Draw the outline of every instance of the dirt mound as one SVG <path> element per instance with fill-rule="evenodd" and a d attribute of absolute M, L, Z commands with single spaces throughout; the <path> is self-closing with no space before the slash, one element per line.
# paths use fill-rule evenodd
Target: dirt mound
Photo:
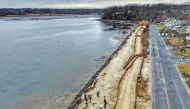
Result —
<path fill-rule="evenodd" d="M 137 80 L 137 86 L 136 95 L 139 97 L 144 97 L 148 96 L 148 93 L 146 88 L 147 86 L 146 80 L 145 82 L 141 76 L 139 76 Z"/>

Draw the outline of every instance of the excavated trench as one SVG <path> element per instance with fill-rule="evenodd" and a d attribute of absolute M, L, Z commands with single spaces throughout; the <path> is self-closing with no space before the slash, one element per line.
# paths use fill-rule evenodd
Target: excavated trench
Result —
<path fill-rule="evenodd" d="M 78 99 L 73 106 L 72 109 L 95 109 L 103 107 L 105 104 L 104 99 L 106 98 L 107 103 L 107 107 L 105 108 L 112 109 L 146 109 L 144 108 L 138 108 L 142 106 L 143 106 L 147 108 L 147 109 L 151 108 L 150 101 L 150 83 L 149 79 L 150 75 L 150 65 L 149 58 L 146 53 L 148 40 L 147 39 L 147 25 L 143 23 L 143 25 L 138 26 L 138 27 L 128 40 L 121 46 L 117 52 L 117 53 L 113 54 L 106 66 L 99 72 L 99 74 L 86 89 L 83 94 L 81 92 L 81 94 L 78 98 Z M 93 97 L 92 98 L 92 102 L 87 101 L 86 103 L 85 98 L 84 94 L 85 95 Z M 97 91 L 101 92 L 99 97 L 96 96 L 97 92 Z"/>

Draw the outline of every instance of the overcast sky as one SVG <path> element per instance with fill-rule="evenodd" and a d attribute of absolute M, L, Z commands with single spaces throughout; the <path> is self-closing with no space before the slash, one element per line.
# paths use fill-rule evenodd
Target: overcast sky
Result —
<path fill-rule="evenodd" d="M 0 0 L 0 8 L 103 8 L 108 6 L 117 5 L 135 4 L 145 4 L 150 3 L 148 4 L 157 3 L 182 3 L 190 1 L 188 0 Z"/>

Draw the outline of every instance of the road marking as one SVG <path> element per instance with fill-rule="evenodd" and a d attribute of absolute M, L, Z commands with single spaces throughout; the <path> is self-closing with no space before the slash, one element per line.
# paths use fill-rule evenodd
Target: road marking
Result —
<path fill-rule="evenodd" d="M 153 100 L 154 98 L 153 105 L 153 109 L 155 109 L 155 94 L 156 90 L 155 92 L 154 81 L 154 74 L 153 70 L 154 68 L 152 66 L 152 78 L 153 82 L 152 87 L 154 91 L 153 94 Z"/>
<path fill-rule="evenodd" d="M 154 37 L 152 41 L 156 44 L 155 45 L 154 50 L 155 48 L 158 52 L 158 44 L 155 38 Z M 156 57 L 159 57 L 160 55 L 157 51 L 156 53 Z M 153 43 L 153 45 L 154 45 L 154 44 Z"/>
<path fill-rule="evenodd" d="M 163 71 L 163 69 L 160 61 L 160 65 L 159 63 L 161 70 L 161 74 L 163 78 L 164 83 L 163 81 L 164 84 L 164 88 L 166 97 L 167 107 L 169 109 L 171 109 L 170 101 L 167 90 L 164 76 Z"/>
<path fill-rule="evenodd" d="M 176 64 L 175 63 L 175 67 L 180 78 L 185 88 L 188 95 L 190 96 L 190 88 L 188 86 L 183 80 L 180 73 L 179 69 L 178 69 Z"/>
<path fill-rule="evenodd" d="M 158 58 L 159 62 L 159 67 L 160 65 L 161 72 L 160 72 L 163 79 L 164 86 L 164 90 L 166 97 L 167 109 L 171 109 L 170 99 L 169 98 L 166 86 L 165 77 L 164 79 L 163 69 L 161 63 L 161 59 L 162 58 Z M 158 56 L 160 57 L 160 53 L 159 50 L 160 52 L 157 41 L 155 41 L 158 51 Z M 158 32 L 155 32 L 155 36 L 156 34 L 159 35 Z M 154 40 L 156 40 L 155 38 Z"/>
<path fill-rule="evenodd" d="M 154 81 L 154 70 L 153 61 L 153 57 L 151 56 L 151 61 L 152 65 L 151 69 L 152 75 L 152 84 L 153 94 L 152 92 L 153 100 L 153 106 L 152 104 L 153 109 L 155 109 L 155 94 Z M 149 39 L 150 43 L 150 48 L 149 46 L 150 50 L 150 55 L 153 55 L 152 54 L 152 48 L 153 44 L 152 46 L 153 42 L 152 44 L 153 40 L 152 42 L 153 39 L 151 33 L 150 34 L 149 38 L 150 36 L 150 41 Z"/>
<path fill-rule="evenodd" d="M 156 32 L 159 35 L 159 37 L 161 38 L 161 41 L 164 43 L 164 45 L 166 47 L 166 49 L 168 51 L 169 56 L 171 56 L 171 54 L 166 44 L 164 41 L 163 38 L 160 37 L 160 33 L 158 31 Z M 155 27 L 156 28 L 156 27 Z M 157 30 L 157 29 L 156 30 Z"/>
<path fill-rule="evenodd" d="M 172 56 L 168 48 L 167 48 L 167 46 L 164 40 L 163 40 L 163 38 L 160 37 L 158 37 L 161 38 L 161 40 L 162 41 L 167 49 L 166 49 L 170 56 L 170 57 Z M 186 90 L 187 93 L 190 96 L 189 91 L 186 88 L 181 78 L 180 74 L 177 72 Z M 157 33 L 160 36 L 160 33 L 157 31 Z M 178 86 L 175 84 L 175 86 Z M 175 67 L 177 69 L 177 68 Z M 173 74 L 173 73 L 172 74 Z M 175 81 L 174 81 L 175 82 Z M 177 90 L 178 91 L 178 90 Z M 179 92 L 178 93 L 179 93 Z"/>
<path fill-rule="evenodd" d="M 152 43 L 151 41 L 152 46 L 151 44 L 151 51 L 153 47 L 155 50 L 156 48 L 157 52 L 156 57 L 153 57 L 156 59 L 157 57 L 158 60 L 160 68 L 162 69 L 161 66 L 160 62 L 160 58 L 158 58 L 159 56 L 160 57 L 158 44 L 155 38 L 156 37 L 151 37 L 152 41 L 151 39 Z M 161 74 L 164 85 L 164 90 L 166 97 L 167 109 L 171 109 L 170 103 L 167 91 L 165 83 L 165 79 L 163 77 L 163 73 L 162 75 L 163 71 L 164 70 L 161 70 L 162 73 Z M 152 75 L 153 79 L 153 86 L 152 86 L 154 91 L 153 96 L 154 101 L 153 102 L 154 106 L 153 104 L 153 109 L 157 109 L 154 107 L 156 106 L 155 101 L 156 97 L 155 99 L 155 95 L 156 91 L 155 93 L 154 82 L 154 73 L 153 71 L 155 70 L 152 71 L 153 73 L 152 72 L 153 77 Z M 156 35 L 155 31 L 153 31 L 153 34 Z M 152 69 L 154 69 L 154 65 L 155 64 L 151 64 L 153 65 Z"/>
<path fill-rule="evenodd" d="M 173 73 L 171 72 L 170 71 L 170 67 L 167 68 L 169 68 L 169 72 L 172 74 L 172 78 L 174 82 L 175 87 L 177 91 L 178 97 L 179 95 L 180 102 L 182 106 L 183 109 L 184 109 L 184 105 L 183 105 L 181 97 L 179 93 L 179 91 L 176 84 Z"/>
<path fill-rule="evenodd" d="M 170 71 L 170 67 L 168 67 L 169 71 L 172 75 L 172 79 L 173 79 L 176 90 L 179 97 L 180 101 L 181 104 L 183 109 L 184 109 L 184 106 L 182 102 L 181 97 L 179 93 L 179 91 L 177 87 L 176 82 L 175 82 L 173 73 Z M 164 42 L 165 47 L 167 48 L 167 47 L 163 39 L 161 37 L 161 41 Z M 168 52 L 170 56 L 171 56 L 171 55 L 168 49 L 166 49 Z M 159 32 L 157 30 L 157 34 L 160 36 Z M 168 94 L 167 96 L 168 100 L 169 100 Z M 163 71 L 163 69 L 161 69 L 162 71 Z M 165 83 L 165 78 L 164 81 Z M 161 66 L 161 68 L 162 68 L 162 67 Z M 167 91 L 166 90 L 166 92 L 167 92 Z M 162 72 L 162 73 L 163 73 L 163 72 Z"/>

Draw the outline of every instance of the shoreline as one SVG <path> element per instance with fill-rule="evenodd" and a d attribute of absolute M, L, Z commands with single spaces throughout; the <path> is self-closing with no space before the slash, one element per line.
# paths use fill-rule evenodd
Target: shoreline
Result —
<path fill-rule="evenodd" d="M 86 90 L 93 84 L 96 79 L 107 65 L 109 64 L 112 59 L 118 52 L 127 42 L 127 41 L 134 31 L 136 30 L 137 26 L 135 25 L 133 29 L 133 30 L 130 31 L 130 32 L 122 42 L 117 48 L 109 57 L 105 62 L 99 69 L 97 72 L 96 70 L 96 72 L 86 84 L 79 92 L 74 99 L 67 108 L 68 109 L 74 109 L 77 104 L 80 100 L 81 97 Z"/>
<path fill-rule="evenodd" d="M 151 89 L 150 76 L 150 58 L 148 52 L 148 22 L 144 21 L 140 21 L 133 33 L 127 38 L 125 40 L 112 55 L 109 59 L 112 60 L 107 60 L 108 64 L 104 67 L 94 80 L 93 84 L 88 87 L 84 88 L 82 96 L 78 96 L 78 100 L 74 101 L 72 107 L 68 107 L 68 109 L 95 109 L 99 108 L 120 109 L 127 109 L 125 108 L 134 109 L 151 109 L 151 92 L 150 87 Z"/>
<path fill-rule="evenodd" d="M 0 16 L 1 17 L 37 17 L 50 16 L 84 16 L 93 15 L 97 15 L 95 14 L 31 14 L 27 15 L 14 15 Z"/>
<path fill-rule="evenodd" d="M 72 18 L 76 18 L 91 17 L 96 17 L 97 16 L 98 18 L 98 15 L 92 14 L 83 15 L 77 14 L 66 14 L 64 15 L 44 15 L 40 16 L 42 15 L 30 16 L 0 16 L 0 20 L 4 20 L 7 21 L 11 20 L 15 21 L 30 20 L 34 20 L 38 21 L 39 20 L 46 20 L 61 19 Z"/>

